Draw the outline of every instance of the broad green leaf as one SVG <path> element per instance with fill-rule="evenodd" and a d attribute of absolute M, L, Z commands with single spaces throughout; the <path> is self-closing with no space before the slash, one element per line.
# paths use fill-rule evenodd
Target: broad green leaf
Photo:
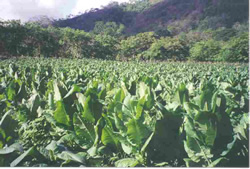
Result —
<path fill-rule="evenodd" d="M 92 105 L 91 98 L 91 96 L 88 96 L 84 104 L 84 111 L 82 113 L 83 118 L 87 121 L 92 122 L 90 123 L 95 123 L 95 121 L 94 112 L 92 110 L 94 109 L 92 109 L 94 105 Z M 101 113 L 100 111 L 99 113 Z"/>
<path fill-rule="evenodd" d="M 86 97 L 81 93 L 76 93 L 76 97 L 78 98 L 78 102 L 82 105 L 83 108 L 84 106 L 84 104 L 86 100 Z"/>
<path fill-rule="evenodd" d="M 147 147 L 152 139 L 153 135 L 154 137 L 154 132 L 152 132 L 152 133 L 148 138 L 144 144 L 141 149 L 141 153 L 143 154 L 145 152 Z"/>
<path fill-rule="evenodd" d="M 215 167 L 223 160 L 227 160 L 227 158 L 223 157 L 221 157 L 217 159 L 207 166 L 209 167 L 213 168 L 211 167 Z"/>
<path fill-rule="evenodd" d="M 145 86 L 147 85 L 143 82 L 140 82 L 139 87 L 139 94 L 140 98 L 144 97 L 147 93 L 147 90 L 148 86 Z"/>
<path fill-rule="evenodd" d="M 86 121 L 80 117 L 77 113 L 75 113 L 73 119 L 74 130 L 76 134 L 76 135 L 80 140 L 81 146 L 86 148 L 90 148 L 94 143 L 95 139 L 95 132 L 94 125 L 91 123 L 87 121 Z"/>
<path fill-rule="evenodd" d="M 92 157 L 94 157 L 97 153 L 97 147 L 98 146 L 94 145 L 86 152 Z"/>
<path fill-rule="evenodd" d="M 7 90 L 7 96 L 8 100 L 14 100 L 16 95 L 15 86 L 15 82 L 13 81 L 12 80 L 8 86 L 6 92 Z"/>
<path fill-rule="evenodd" d="M 207 87 L 201 94 L 200 97 L 200 101 L 199 105 L 202 110 L 206 111 L 210 111 L 212 108 L 212 99 L 214 92 L 213 94 L 212 88 Z"/>
<path fill-rule="evenodd" d="M 18 143 L 15 143 L 11 145 L 11 146 L 3 148 L 4 149 L 0 149 L 0 154 L 9 154 L 15 151 L 19 151 L 22 152 L 23 150 L 22 146 Z"/>
<path fill-rule="evenodd" d="M 189 116 L 194 117 L 198 112 L 199 114 L 199 107 L 198 106 L 194 104 L 189 102 L 185 102 L 183 105 L 184 109 L 185 109 Z"/>
<path fill-rule="evenodd" d="M 145 98 L 145 108 L 149 110 L 150 109 L 153 107 L 154 103 L 154 96 L 152 92 L 148 86 L 143 82 L 142 81 L 139 85 L 139 95 L 141 100 L 144 96 Z"/>
<path fill-rule="evenodd" d="M 154 166 L 159 167 L 166 167 L 170 164 L 167 162 L 160 162 L 162 163 L 158 163 Z"/>
<path fill-rule="evenodd" d="M 106 95 L 106 89 L 104 87 L 98 94 L 98 98 L 104 100 Z"/>
<path fill-rule="evenodd" d="M 145 106 L 147 110 L 149 110 L 154 106 L 155 100 L 153 92 L 148 88 L 147 91 L 148 91 L 146 97 Z"/>
<path fill-rule="evenodd" d="M 57 155 L 57 157 L 66 161 L 71 160 L 69 161 L 73 161 L 83 164 L 87 163 L 85 161 L 85 157 L 78 154 L 75 154 L 69 151 L 63 151 L 63 152 Z"/>
<path fill-rule="evenodd" d="M 118 148 L 119 140 L 117 138 L 113 133 L 112 129 L 111 129 L 107 126 L 105 126 L 102 130 L 101 140 L 104 145 L 113 145 L 117 148 Z"/>
<path fill-rule="evenodd" d="M 53 84 L 54 90 L 54 99 L 56 102 L 62 100 L 62 97 L 59 89 L 58 84 L 55 80 Z"/>
<path fill-rule="evenodd" d="M 133 147 L 124 143 L 121 143 L 122 148 L 125 153 L 129 155 L 131 154 L 133 148 L 131 148 Z"/>
<path fill-rule="evenodd" d="M 57 143 L 56 141 L 52 140 L 50 144 L 46 146 L 46 149 L 49 150 L 54 151 L 58 148 Z"/>
<path fill-rule="evenodd" d="M 119 89 L 119 90 L 116 94 L 114 98 L 114 101 L 117 102 L 123 102 L 124 98 L 125 98 L 125 94 L 123 90 L 124 89 Z"/>
<path fill-rule="evenodd" d="M 75 84 L 72 85 L 74 86 L 72 86 L 70 91 L 64 96 L 64 99 L 68 97 L 74 93 L 76 92 L 80 92 L 81 91 L 80 87 Z"/>
<path fill-rule="evenodd" d="M 29 109 L 31 113 L 31 116 L 36 117 L 37 115 L 37 110 L 40 105 L 40 98 L 38 94 L 33 94 L 29 99 L 27 105 L 27 106 Z"/>
<path fill-rule="evenodd" d="M 209 122 L 208 122 L 206 126 L 208 127 L 206 127 L 207 129 L 205 135 L 206 138 L 205 139 L 206 145 L 209 146 L 213 147 L 215 139 L 216 139 L 217 133 L 217 128 L 215 124 L 214 125 L 211 121 Z"/>
<path fill-rule="evenodd" d="M 234 146 L 235 142 L 236 142 L 237 138 L 235 135 L 233 138 L 233 141 L 228 144 L 227 145 L 227 149 L 222 152 L 221 155 L 221 156 L 225 156 L 231 151 Z"/>
<path fill-rule="evenodd" d="M 2 117 L 0 123 L 0 127 L 2 127 L 3 123 L 7 116 L 8 116 L 12 113 L 14 112 L 11 110 L 7 111 Z"/>
<path fill-rule="evenodd" d="M 131 119 L 127 124 L 127 133 L 128 137 L 131 142 L 132 143 L 137 146 L 140 146 L 143 142 L 143 141 L 147 136 L 148 138 L 148 131 L 145 125 L 140 122 L 140 121 L 135 119 Z"/>
<path fill-rule="evenodd" d="M 199 136 L 198 136 L 194 127 L 194 124 L 191 119 L 186 117 L 184 121 L 185 121 L 184 125 L 185 129 L 185 133 L 186 132 L 188 136 L 198 139 L 199 139 Z"/>
<path fill-rule="evenodd" d="M 52 94 L 50 93 L 49 92 L 48 99 L 48 104 L 50 109 L 53 109 L 54 107 L 54 99 Z"/>
<path fill-rule="evenodd" d="M 57 122 L 61 124 L 63 124 L 67 126 L 70 126 L 70 119 L 66 112 L 63 101 L 57 101 L 56 104 L 56 110 L 54 112 L 54 117 Z"/>
<path fill-rule="evenodd" d="M 134 158 L 125 158 L 120 160 L 119 160 L 115 162 L 115 167 L 135 167 L 139 162 Z"/>
<path fill-rule="evenodd" d="M 23 100 L 22 99 L 27 97 L 28 96 L 28 92 L 27 94 L 25 87 L 25 83 L 21 82 L 20 87 L 16 96 L 19 101 Z"/>
<path fill-rule="evenodd" d="M 145 96 L 143 96 L 138 102 L 136 109 L 136 118 L 139 119 L 140 118 L 142 114 L 145 101 Z"/>
<path fill-rule="evenodd" d="M 114 115 L 114 119 L 116 128 L 122 132 L 126 132 L 126 129 L 124 123 L 118 116 L 115 112 Z"/>
<path fill-rule="evenodd" d="M 176 101 L 180 104 L 183 105 L 184 103 L 189 101 L 189 98 L 188 89 L 187 89 L 185 84 L 183 83 L 179 85 L 177 89 L 175 97 L 176 97 Z"/>
<path fill-rule="evenodd" d="M 123 102 L 122 111 L 124 114 L 124 116 L 133 117 L 135 117 L 136 113 L 135 115 L 136 111 L 136 107 L 138 102 L 136 99 L 136 97 L 128 95 L 129 96 L 126 96 Z"/>
<path fill-rule="evenodd" d="M 15 167 L 16 166 L 28 156 L 33 154 L 35 150 L 35 149 L 36 148 L 32 147 L 30 148 L 22 154 L 12 162 L 11 161 L 10 167 Z"/>
<path fill-rule="evenodd" d="M 194 139 L 187 137 L 187 141 L 184 141 L 184 148 L 189 158 L 193 161 L 197 163 L 200 161 L 200 157 L 195 154 L 199 153 L 201 151 L 199 147 L 195 141 Z"/>

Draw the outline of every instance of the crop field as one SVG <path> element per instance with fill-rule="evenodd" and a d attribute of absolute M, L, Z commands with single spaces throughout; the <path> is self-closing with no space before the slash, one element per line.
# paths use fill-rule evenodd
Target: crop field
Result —
<path fill-rule="evenodd" d="M 231 167 L 249 167 L 249 69 L 247 64 L 162 62 L 130 62 L 106 61 L 87 59 L 57 59 L 23 58 L 21 59 L 9 59 L 0 61 L 0 166 L 67 167 L 71 166 L 104 167 Z"/>

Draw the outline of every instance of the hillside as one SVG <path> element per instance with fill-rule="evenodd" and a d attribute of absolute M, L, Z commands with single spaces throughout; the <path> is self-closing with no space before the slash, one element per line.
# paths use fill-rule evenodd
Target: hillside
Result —
<path fill-rule="evenodd" d="M 121 4 L 114 2 L 100 9 L 93 9 L 77 16 L 73 16 L 67 19 L 55 20 L 45 16 L 36 17 L 23 24 L 19 21 L 13 20 L 12 21 L 0 22 L 0 54 L 10 56 L 29 56 L 52 57 L 85 58 L 98 58 L 116 60 L 162 60 L 185 61 L 189 60 L 202 61 L 241 62 L 248 62 L 249 35 L 248 12 L 248 0 L 142 0 L 131 0 L 130 3 L 125 3 Z"/>
<path fill-rule="evenodd" d="M 127 3 L 119 4 L 114 2 L 100 9 L 93 9 L 77 16 L 71 18 L 58 20 L 54 22 L 54 26 L 61 27 L 69 27 L 86 31 L 88 32 L 93 30 L 97 21 L 112 22 L 125 25 L 125 33 L 130 34 L 149 31 L 153 31 L 167 27 L 177 27 L 183 31 L 200 27 L 207 28 L 230 27 L 237 22 L 243 22 L 248 20 L 248 0 L 172 0 L 138 0 L 133 3 Z"/>

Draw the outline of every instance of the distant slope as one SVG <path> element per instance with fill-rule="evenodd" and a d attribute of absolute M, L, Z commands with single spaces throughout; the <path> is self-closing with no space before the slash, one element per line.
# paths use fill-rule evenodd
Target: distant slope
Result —
<path fill-rule="evenodd" d="M 130 27 L 131 31 L 133 32 L 137 30 L 139 31 L 143 30 L 144 31 L 151 31 L 154 29 L 154 25 L 167 25 L 173 21 L 182 19 L 195 12 L 198 12 L 199 15 L 203 12 L 205 7 L 209 5 L 209 0 L 165 0 L 163 1 L 158 3 L 153 6 L 147 10 L 137 15 L 133 23 L 133 26 Z"/>
<path fill-rule="evenodd" d="M 90 11 L 75 17 L 68 19 L 59 20 L 53 23 L 55 26 L 62 27 L 69 27 L 77 29 L 81 29 L 86 31 L 90 31 L 95 27 L 95 22 L 100 21 L 108 22 L 110 21 L 124 24 L 126 28 L 125 32 L 131 34 L 141 32 L 150 31 L 154 31 L 158 26 L 164 27 L 170 25 L 175 22 L 181 21 L 185 22 L 186 26 L 193 26 L 195 20 L 197 25 L 202 20 L 209 17 L 215 22 L 218 20 L 220 22 L 220 26 L 230 27 L 236 22 L 248 21 L 248 0 L 148 0 L 144 0 L 140 3 L 136 3 L 137 6 L 132 6 L 128 4 L 124 4 L 120 5 L 118 3 L 114 3 L 107 6 L 102 9 L 93 9 Z M 190 22 L 185 21 L 190 19 Z M 144 3 L 147 2 L 148 4 Z"/>
<path fill-rule="evenodd" d="M 123 23 L 122 17 L 123 18 L 125 14 L 122 9 L 118 6 L 110 6 L 112 7 L 107 7 L 103 9 L 93 9 L 88 12 L 78 16 L 68 19 L 64 20 L 60 20 L 54 23 L 55 26 L 62 27 L 69 27 L 77 29 L 81 29 L 87 31 L 89 31 L 93 29 L 95 25 L 95 22 L 100 21 L 108 22 L 111 21 L 119 23 Z"/>

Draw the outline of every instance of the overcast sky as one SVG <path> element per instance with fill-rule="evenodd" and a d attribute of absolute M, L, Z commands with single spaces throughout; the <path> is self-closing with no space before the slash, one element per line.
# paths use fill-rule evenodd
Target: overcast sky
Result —
<path fill-rule="evenodd" d="M 21 19 L 22 21 L 26 21 L 30 18 L 36 16 L 42 15 L 46 15 L 53 18 L 60 18 L 65 17 L 70 14 L 78 14 L 79 12 L 83 12 L 89 9 L 94 8 L 98 8 L 102 6 L 106 5 L 112 1 L 112 0 L 4 0 L 0 0 L 0 18 L 5 20 L 12 19 Z M 123 2 L 127 2 L 130 0 L 113 0 L 119 2 L 119 3 Z"/>

